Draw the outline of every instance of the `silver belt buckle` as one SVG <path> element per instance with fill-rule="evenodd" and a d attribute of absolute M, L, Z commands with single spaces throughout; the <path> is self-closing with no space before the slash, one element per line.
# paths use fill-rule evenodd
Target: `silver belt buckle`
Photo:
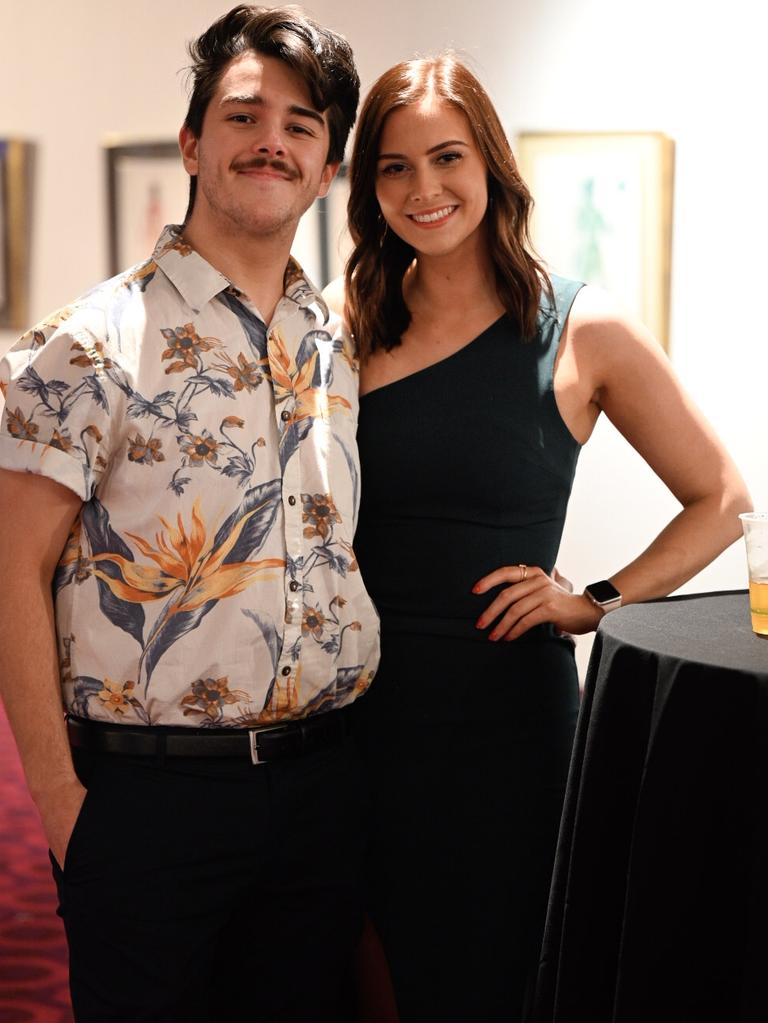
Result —
<path fill-rule="evenodd" d="M 259 730 L 249 730 L 249 741 L 252 764 L 257 765 L 261 763 L 259 756 L 259 753 L 257 741 L 257 737 L 259 733 Z"/>

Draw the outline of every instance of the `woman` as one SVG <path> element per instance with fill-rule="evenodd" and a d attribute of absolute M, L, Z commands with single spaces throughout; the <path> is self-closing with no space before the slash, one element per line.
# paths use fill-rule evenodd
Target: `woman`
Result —
<path fill-rule="evenodd" d="M 376 789 L 377 819 L 372 877 L 372 914 L 387 954 L 402 1022 L 521 1019 L 535 973 L 578 696 L 572 646 L 564 634 L 594 630 L 607 607 L 665 595 L 691 577 L 738 536 L 737 512 L 750 507 L 745 486 L 732 462 L 676 380 L 660 348 L 647 331 L 596 289 L 552 276 L 532 257 L 526 237 L 531 198 L 519 175 L 498 117 L 481 85 L 453 56 L 399 63 L 375 83 L 362 109 L 351 166 L 350 227 L 355 244 L 341 299 L 361 358 L 360 448 L 364 488 L 355 549 L 367 586 L 381 613 L 383 657 L 379 675 L 360 707 L 358 732 L 370 759 Z M 588 439 L 602 410 L 678 497 L 683 509 L 642 554 L 590 594 L 574 594 L 557 581 L 553 569 L 579 449 Z"/>

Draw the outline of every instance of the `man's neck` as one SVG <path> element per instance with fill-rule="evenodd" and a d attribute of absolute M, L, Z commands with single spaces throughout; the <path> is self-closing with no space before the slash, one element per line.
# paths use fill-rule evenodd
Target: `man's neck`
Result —
<path fill-rule="evenodd" d="M 231 229 L 226 235 L 220 230 L 211 229 L 193 215 L 183 230 L 183 238 L 198 254 L 219 271 L 247 297 L 269 325 L 277 305 L 284 292 L 284 276 L 294 234 L 254 235 Z"/>

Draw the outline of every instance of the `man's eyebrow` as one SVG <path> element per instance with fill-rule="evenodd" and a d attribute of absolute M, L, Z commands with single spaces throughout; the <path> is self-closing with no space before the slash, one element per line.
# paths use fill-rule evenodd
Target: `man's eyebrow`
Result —
<path fill-rule="evenodd" d="M 297 105 L 291 105 L 289 108 L 289 112 L 297 116 L 305 117 L 316 121 L 325 128 L 325 120 L 321 114 L 313 109 L 304 107 Z"/>
<path fill-rule="evenodd" d="M 432 147 L 427 151 L 426 155 L 431 155 L 445 148 L 453 146 L 462 146 L 468 148 L 468 143 L 461 140 L 450 140 L 438 144 Z M 393 159 L 397 158 L 402 159 L 406 158 L 404 154 L 396 153 L 381 153 L 378 157 L 379 160 L 386 159 Z"/>
<path fill-rule="evenodd" d="M 230 94 L 223 97 L 221 101 L 221 105 L 263 105 L 264 101 L 262 97 L 254 94 Z"/>
<path fill-rule="evenodd" d="M 240 105 L 263 106 L 264 102 L 263 97 L 253 94 L 231 94 L 223 97 L 221 101 L 221 106 L 230 105 Z M 293 104 L 288 107 L 288 112 L 293 115 L 308 118 L 317 122 L 324 127 L 325 121 L 322 115 L 318 112 L 310 108 L 306 108 L 299 105 Z"/>

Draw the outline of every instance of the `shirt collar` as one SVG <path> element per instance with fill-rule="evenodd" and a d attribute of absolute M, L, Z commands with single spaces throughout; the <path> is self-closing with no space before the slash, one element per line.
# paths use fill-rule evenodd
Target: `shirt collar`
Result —
<path fill-rule="evenodd" d="M 197 313 L 219 293 L 225 290 L 239 298 L 244 294 L 236 288 L 228 278 L 210 264 L 185 241 L 180 225 L 168 225 L 163 230 L 153 253 L 152 258 L 181 295 L 185 302 Z M 302 309 L 310 309 L 314 304 L 324 324 L 329 318 L 329 311 L 321 294 L 304 273 L 298 262 L 291 256 L 288 261 L 284 277 L 284 297 L 277 308 L 282 308 L 286 300 Z"/>

